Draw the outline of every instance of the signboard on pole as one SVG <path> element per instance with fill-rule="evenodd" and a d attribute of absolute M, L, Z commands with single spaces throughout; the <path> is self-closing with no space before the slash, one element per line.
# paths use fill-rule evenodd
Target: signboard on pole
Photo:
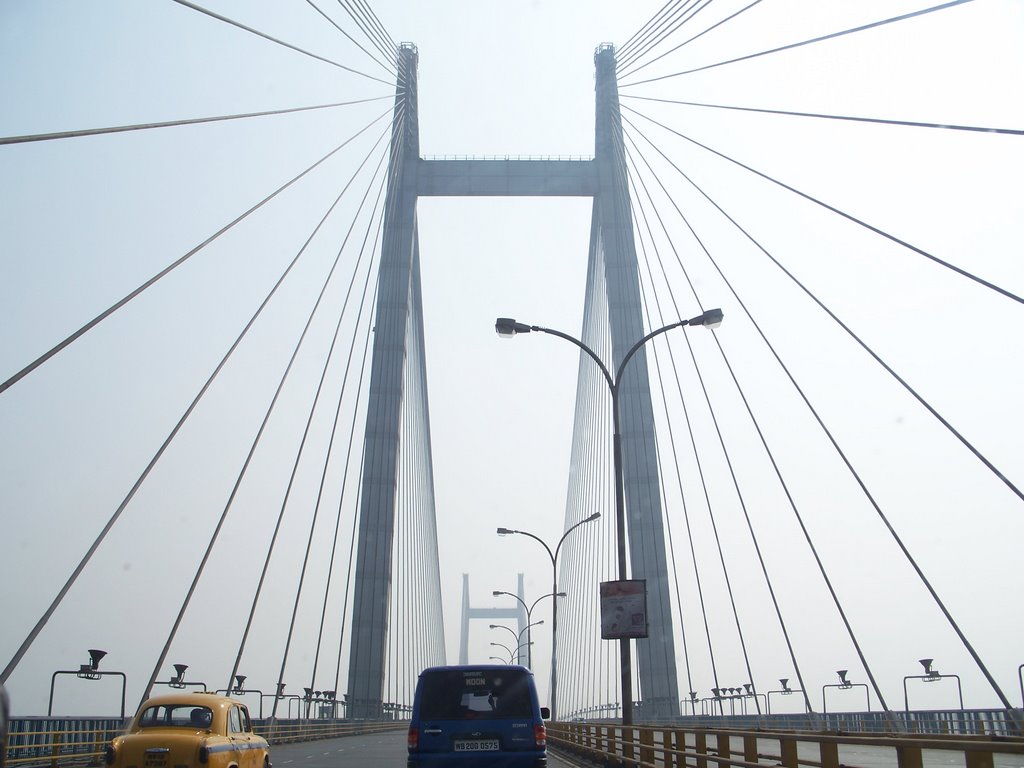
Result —
<path fill-rule="evenodd" d="M 601 639 L 632 639 L 648 637 L 648 626 L 646 608 L 646 579 L 601 582 L 600 587 L 601 609 Z"/>

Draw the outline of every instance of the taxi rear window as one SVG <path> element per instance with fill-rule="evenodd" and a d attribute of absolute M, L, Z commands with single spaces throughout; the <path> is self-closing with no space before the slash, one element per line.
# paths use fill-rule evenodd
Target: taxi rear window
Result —
<path fill-rule="evenodd" d="M 138 719 L 138 725 L 143 728 L 154 727 L 173 727 L 208 728 L 212 721 L 212 710 L 208 707 L 185 704 L 178 705 L 173 704 L 148 707 Z"/>
<path fill-rule="evenodd" d="M 482 670 L 438 670 L 424 673 L 421 678 L 419 695 L 421 718 L 434 719 L 483 719 L 528 718 L 533 715 L 528 673 L 522 670 Z"/>

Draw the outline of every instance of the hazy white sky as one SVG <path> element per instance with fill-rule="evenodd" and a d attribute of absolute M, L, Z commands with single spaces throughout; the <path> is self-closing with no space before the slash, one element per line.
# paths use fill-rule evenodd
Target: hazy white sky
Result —
<path fill-rule="evenodd" d="M 496 526 L 520 527 L 555 542 L 563 529 L 577 356 L 555 339 L 530 337 L 502 344 L 492 330 L 499 314 L 575 333 L 581 326 L 590 214 L 589 200 L 430 199 L 419 208 L 431 418 L 448 660 L 456 661 L 462 573 L 469 573 L 474 605 L 493 605 L 492 589 L 512 590 L 521 571 L 530 600 L 546 590 L 550 567 L 538 544 L 494 536 Z M 0 397 L 0 518 L 2 522 L 0 662 L 5 664 L 278 274 L 386 125 L 381 122 L 333 162 Z M 5 378 L 389 108 L 387 100 L 327 112 L 0 147 L 0 306 L 0 375 Z M 1021 620 L 1014 587 L 1024 505 L 971 459 L 744 239 L 631 132 L 845 447 L 1010 698 L 1018 704 Z M 1015 483 L 1022 485 L 1021 307 L 703 152 L 626 114 L 962 431 Z M 164 0 L 84 4 L 6 0 L 0 8 L 0 136 L 235 113 L 390 95 L 393 87 L 351 75 Z M 153 662 L 321 279 L 355 209 L 347 201 L 244 347 L 169 451 L 9 683 L 16 713 L 42 713 L 51 671 L 78 667 L 91 646 L 111 652 L 103 667 L 129 672 L 129 708 Z M 1024 294 L 1021 136 L 887 127 L 654 105 L 624 98 L 622 102 L 1019 295 Z M 420 149 L 426 155 L 590 155 L 593 151 L 593 51 L 602 42 L 622 43 L 662 5 L 654 2 L 378 2 L 372 5 L 394 39 L 419 46 Z M 957 8 L 827 43 L 632 88 L 622 93 L 757 107 L 1020 129 L 1022 5 L 1011 0 L 976 0 Z M 895 708 L 902 705 L 902 680 L 924 655 L 963 677 L 967 706 L 995 705 L 993 697 L 898 558 L 852 481 L 844 475 L 732 296 L 675 217 L 672 241 L 691 263 L 701 301 L 727 312 L 718 337 L 774 443 Z M 227 524 L 225 543 L 167 660 L 191 663 L 190 676 L 221 686 L 235 651 L 234 630 L 243 616 L 330 331 L 328 321 L 317 324 L 282 405 Z M 816 705 L 837 668 L 857 670 L 720 361 L 705 369 L 746 494 L 789 607 Z M 926 2 L 768 0 L 644 72 L 649 77 L 702 66 L 926 7 Z M 208 8 L 355 68 L 383 74 L 307 4 L 207 0 Z M 264 611 L 243 667 L 253 685 L 270 691 L 280 660 L 282 616 Z M 61 689 L 56 711 L 112 710 L 117 698 L 107 683 Z M 287 604 L 306 531 L 298 524 L 285 532 L 274 597 Z M 755 651 L 755 676 L 762 691 L 793 672 L 774 638 Z M 697 415 L 714 496 L 727 500 L 730 487 L 706 417 Z M 285 680 L 301 688 L 319 609 L 308 609 Z M 775 638 L 753 570 L 736 567 L 751 588 L 740 604 L 752 626 Z M 721 514 L 737 561 L 750 555 L 733 498 Z M 309 508 L 319 478 L 304 466 L 294 505 Z M 473 657 L 483 661 L 500 634 L 473 626 Z M 534 667 L 546 682 L 549 635 L 538 632 Z M 746 4 L 719 1 L 695 33 Z M 949 691 L 928 690 L 914 704 L 950 705 Z M 673 271 L 683 315 L 696 301 Z M 678 527 L 676 562 L 691 568 Z M 711 688 L 697 656 L 694 686 Z M 697 618 L 685 621 L 698 648 Z M 736 663 L 728 684 L 744 682 Z"/>

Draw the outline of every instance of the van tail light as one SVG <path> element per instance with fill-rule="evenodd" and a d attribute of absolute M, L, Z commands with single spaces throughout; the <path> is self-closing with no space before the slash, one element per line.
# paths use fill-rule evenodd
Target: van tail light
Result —
<path fill-rule="evenodd" d="M 414 727 L 410 727 L 408 734 L 408 751 L 414 751 L 418 750 L 418 729 Z"/>
<path fill-rule="evenodd" d="M 546 729 L 543 723 L 535 725 L 534 731 L 535 735 L 535 742 L 537 747 L 546 747 Z"/>

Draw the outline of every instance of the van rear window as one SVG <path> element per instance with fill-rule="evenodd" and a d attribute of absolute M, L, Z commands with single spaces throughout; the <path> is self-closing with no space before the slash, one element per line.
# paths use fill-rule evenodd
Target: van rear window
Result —
<path fill-rule="evenodd" d="M 480 719 L 531 718 L 533 710 L 529 684 L 529 674 L 521 670 L 496 670 L 492 669 L 464 670 L 438 670 L 425 673 L 420 678 L 420 718 L 435 719 Z"/>

